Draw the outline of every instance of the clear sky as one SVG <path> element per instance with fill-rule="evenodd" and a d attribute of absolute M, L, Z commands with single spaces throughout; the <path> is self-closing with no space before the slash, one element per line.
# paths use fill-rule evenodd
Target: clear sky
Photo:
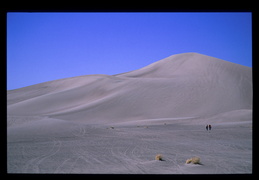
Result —
<path fill-rule="evenodd" d="M 106 74 L 111 75 L 121 73 L 138 69 L 174 54 L 189 52 L 195 52 L 211 56 L 250 67 L 252 66 L 252 16 L 250 12 L 234 13 L 154 13 L 7 13 L 7 90 L 14 89 L 52 80 L 83 75 L 96 74 Z"/>

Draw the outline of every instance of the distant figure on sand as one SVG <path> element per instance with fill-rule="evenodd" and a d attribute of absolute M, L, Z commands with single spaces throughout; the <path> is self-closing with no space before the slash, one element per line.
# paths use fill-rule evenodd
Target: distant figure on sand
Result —
<path fill-rule="evenodd" d="M 206 125 L 206 130 L 208 131 L 209 130 L 210 132 L 211 128 L 212 128 L 210 124 L 208 125 Z"/>

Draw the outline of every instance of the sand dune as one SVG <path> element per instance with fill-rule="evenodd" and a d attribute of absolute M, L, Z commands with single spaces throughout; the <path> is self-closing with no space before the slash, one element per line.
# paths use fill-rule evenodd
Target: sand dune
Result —
<path fill-rule="evenodd" d="M 171 56 L 137 70 L 115 75 L 91 75 L 62 79 L 38 84 L 14 90 L 7 91 L 8 117 L 8 172 L 51 173 L 166 173 L 251 173 L 251 165 L 252 81 L 251 68 L 197 53 L 184 53 Z M 203 167 L 180 164 L 194 154 L 200 156 L 205 162 Z M 208 123 L 213 123 L 218 130 L 214 137 L 210 136 L 203 137 L 201 133 L 205 133 L 204 126 Z M 201 144 L 203 140 L 210 140 L 214 141 L 221 136 L 223 132 L 228 140 L 207 145 Z M 167 157 L 166 162 L 158 162 L 154 161 L 155 154 L 164 152 Z M 217 157 L 220 165 L 215 165 L 209 161 L 212 152 Z M 229 131 L 225 127 L 235 127 L 235 130 Z M 236 153 L 236 157 L 228 158 L 231 153 Z M 233 168 L 226 168 L 230 163 L 234 163 Z M 237 161 L 233 162 L 238 156 L 245 156 Z M 220 154 L 215 152 L 223 149 L 224 153 Z M 40 147 L 47 150 L 36 150 Z M 191 147 L 197 144 L 201 147 Z M 197 142 L 191 138 L 196 137 Z M 112 131 L 110 126 L 115 127 Z M 148 126 L 153 128 L 143 128 Z M 241 160 L 245 164 L 240 164 Z"/>
<path fill-rule="evenodd" d="M 127 73 L 112 76 L 104 75 L 95 75 L 78 77 L 43 83 L 33 86 L 16 90 L 13 92 L 8 92 L 8 98 L 14 103 L 8 106 L 8 114 L 13 115 L 41 115 L 53 117 L 61 119 L 91 123 L 98 121 L 107 122 L 116 122 L 140 119 L 156 118 L 179 117 L 185 116 L 198 117 L 208 115 L 212 115 L 237 109 L 251 109 L 252 101 L 252 87 L 251 68 L 246 67 L 196 53 L 187 53 L 171 56 L 141 69 Z"/>

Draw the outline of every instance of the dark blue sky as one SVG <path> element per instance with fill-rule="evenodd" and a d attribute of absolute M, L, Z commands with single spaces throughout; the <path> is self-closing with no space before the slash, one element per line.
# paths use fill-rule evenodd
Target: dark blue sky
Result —
<path fill-rule="evenodd" d="M 7 13 L 7 90 L 28 86 L 47 81 L 76 76 L 92 74 L 107 74 L 111 75 L 138 69 L 174 54 L 189 52 L 196 52 L 251 67 L 252 65 L 252 30 L 251 13 L 247 12 L 241 13 Z"/>

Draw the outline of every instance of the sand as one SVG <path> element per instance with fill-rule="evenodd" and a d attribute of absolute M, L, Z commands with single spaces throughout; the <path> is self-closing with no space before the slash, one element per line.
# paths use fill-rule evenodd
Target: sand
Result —
<path fill-rule="evenodd" d="M 114 75 L 91 75 L 62 79 L 38 84 L 14 90 L 7 91 L 7 122 L 8 126 L 7 163 L 8 173 L 48 173 L 115 174 L 223 174 L 252 173 L 252 72 L 251 68 L 197 53 L 184 53 L 168 57 L 143 68 L 130 72 Z M 201 164 L 185 164 L 186 160 L 195 156 L 200 157 Z M 154 160 L 157 154 L 163 155 L 163 161 Z M 206 131 L 205 127 L 208 123 L 212 125 L 212 131 Z"/>

